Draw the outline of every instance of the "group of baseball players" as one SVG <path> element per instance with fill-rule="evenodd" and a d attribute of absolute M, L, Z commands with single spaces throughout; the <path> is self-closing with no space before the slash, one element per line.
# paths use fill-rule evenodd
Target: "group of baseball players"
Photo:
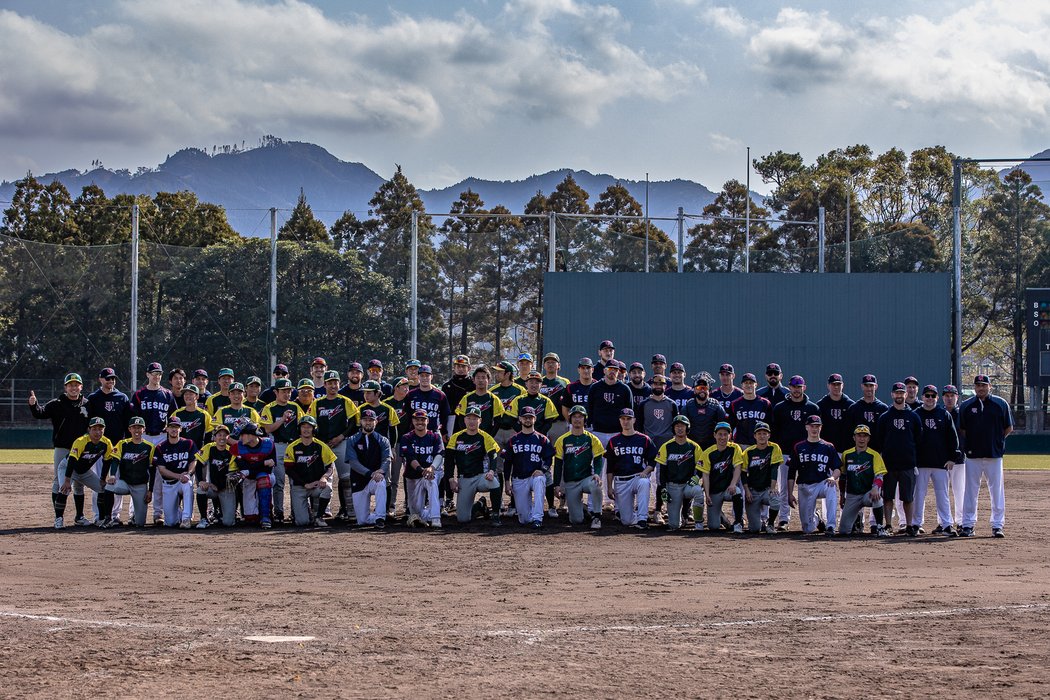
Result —
<path fill-rule="evenodd" d="M 76 524 L 109 528 L 124 524 L 124 496 L 129 497 L 127 525 L 144 527 L 151 504 L 154 525 L 204 529 L 216 525 L 327 527 L 332 522 L 382 529 L 395 519 L 410 527 L 441 528 L 443 516 L 465 523 L 482 518 L 497 528 L 507 516 L 532 529 L 565 513 L 571 526 L 600 530 L 606 511 L 628 527 L 763 533 L 786 532 L 795 508 L 804 534 L 924 535 L 925 500 L 932 483 L 937 511 L 936 535 L 974 537 L 982 479 L 988 486 L 993 537 L 1004 538 L 1005 506 L 1002 457 L 1013 423 L 1007 403 L 990 392 L 989 377 L 976 376 L 973 397 L 962 403 L 956 386 L 921 385 L 913 376 L 891 385 L 889 406 L 877 398 L 877 377 L 863 375 L 857 401 L 845 395 L 842 375 L 830 374 L 824 398 L 812 402 L 801 375 L 786 380 L 778 363 L 767 365 L 763 387 L 753 373 L 744 373 L 737 387 L 734 366 L 723 363 L 716 379 L 702 371 L 687 382 L 685 366 L 653 354 L 650 367 L 617 361 L 612 341 L 599 344 L 597 362 L 581 357 L 575 381 L 562 377 L 560 356 L 548 352 L 537 369 L 531 355 L 473 368 L 467 356 L 455 356 L 452 376 L 438 389 L 430 366 L 411 359 L 400 376 L 386 382 L 384 362 L 351 363 L 344 379 L 319 356 L 312 361 L 308 376 L 293 384 L 287 365 L 276 364 L 268 389 L 256 375 L 239 382 L 232 368 L 219 369 L 214 394 L 207 370 L 166 372 L 156 361 L 146 367 L 146 383 L 130 397 L 117 389 L 117 374 L 109 367 L 99 372 L 99 388 L 85 396 L 80 374 L 66 374 L 63 394 L 42 405 L 30 394 L 32 415 L 52 421 L 54 452 L 53 504 L 56 529 L 64 528 L 69 493 L 73 494 Z M 93 492 L 94 521 L 85 516 L 85 487 Z"/>

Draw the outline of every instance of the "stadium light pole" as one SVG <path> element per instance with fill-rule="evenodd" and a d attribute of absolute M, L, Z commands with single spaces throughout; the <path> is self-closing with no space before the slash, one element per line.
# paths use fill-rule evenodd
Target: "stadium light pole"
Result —
<path fill-rule="evenodd" d="M 548 272 L 556 272 L 556 212 L 548 212 Z"/>
<path fill-rule="evenodd" d="M 139 267 L 139 205 L 133 204 L 131 214 L 132 218 L 131 245 L 131 297 L 130 320 L 130 364 L 129 387 L 134 391 L 137 380 L 138 332 Z"/>
<path fill-rule="evenodd" d="M 414 359 L 417 355 L 418 333 L 418 211 L 413 210 L 411 214 L 411 252 L 410 287 L 411 307 L 410 311 L 411 319 L 410 357 Z"/>
<path fill-rule="evenodd" d="M 277 360 L 276 345 L 277 313 L 277 229 L 276 225 L 277 209 L 273 206 L 270 210 L 270 245 L 271 249 L 270 274 L 269 325 L 268 334 L 268 344 L 269 364 L 271 368 L 275 366 Z"/>
<path fill-rule="evenodd" d="M 825 208 L 822 206 L 818 208 L 818 273 L 825 273 Z"/>
<path fill-rule="evenodd" d="M 961 288 L 961 231 L 962 165 L 960 159 L 954 159 L 953 164 L 953 246 L 952 254 L 953 272 L 953 311 L 952 328 L 953 338 L 952 361 L 952 372 L 953 384 L 958 387 L 962 385 L 962 311 Z"/>
<path fill-rule="evenodd" d="M 750 273 L 750 205 L 751 201 L 750 196 L 750 173 L 751 169 L 750 154 L 750 148 L 748 145 L 747 150 L 746 186 L 745 187 L 746 210 L 745 217 L 745 273 Z"/>
<path fill-rule="evenodd" d="M 846 195 L 845 246 L 845 273 L 851 273 L 851 251 L 850 247 L 851 229 L 851 218 L 850 214 L 851 204 L 851 188 L 847 188 Z"/>
<path fill-rule="evenodd" d="M 649 251 L 649 173 L 646 171 L 645 205 L 645 217 L 644 221 L 645 233 L 645 252 L 644 271 L 648 274 L 650 270 Z"/>

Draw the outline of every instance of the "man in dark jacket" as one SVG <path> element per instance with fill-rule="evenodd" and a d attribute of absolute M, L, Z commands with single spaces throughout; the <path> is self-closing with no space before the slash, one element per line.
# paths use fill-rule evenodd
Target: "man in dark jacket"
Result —
<path fill-rule="evenodd" d="M 954 536 L 948 489 L 950 474 L 955 468 L 962 468 L 962 460 L 956 428 L 951 415 L 942 407 L 938 405 L 938 388 L 933 385 L 926 385 L 921 392 L 922 405 L 913 411 L 921 420 L 921 434 L 917 449 L 918 469 L 912 520 L 908 523 L 918 530 L 923 524 L 925 499 L 929 483 L 933 482 L 939 524 L 933 533 Z"/>
<path fill-rule="evenodd" d="M 901 381 L 892 386 L 893 402 L 889 409 L 879 417 L 875 432 L 875 447 L 884 459 L 887 470 L 883 483 L 883 496 L 885 503 L 886 528 L 891 531 L 893 511 L 889 506 L 894 498 L 898 496 L 903 505 L 904 518 L 900 520 L 901 532 L 913 537 L 919 534 L 919 527 L 908 525 L 912 522 L 918 461 L 918 447 L 921 435 L 921 424 L 917 415 L 906 404 L 906 387 Z"/>
<path fill-rule="evenodd" d="M 54 470 L 53 494 L 65 478 L 61 467 L 69 455 L 70 449 L 75 441 L 87 432 L 88 424 L 88 415 L 87 402 L 82 393 L 83 381 L 78 373 L 68 373 L 64 379 L 64 393 L 48 402 L 41 407 L 33 390 L 29 392 L 28 402 L 33 416 L 38 419 L 49 419 L 52 423 L 52 434 Z M 83 485 L 78 482 L 73 482 L 74 501 L 76 506 L 76 525 L 89 524 L 84 517 L 84 496 Z"/>

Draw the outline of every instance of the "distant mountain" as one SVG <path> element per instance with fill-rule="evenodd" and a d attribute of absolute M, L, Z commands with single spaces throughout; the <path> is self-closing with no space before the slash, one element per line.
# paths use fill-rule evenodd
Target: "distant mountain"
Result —
<path fill-rule="evenodd" d="M 369 201 L 385 179 L 363 164 L 341 161 L 323 148 L 313 144 L 268 138 L 258 147 L 245 150 L 227 148 L 211 155 L 199 148 L 181 149 L 155 168 L 140 167 L 137 172 L 99 168 L 82 172 L 74 169 L 37 176 L 42 182 L 61 181 L 75 198 L 84 186 L 96 184 L 109 196 L 120 194 L 144 194 L 152 196 L 159 191 L 192 190 L 200 200 L 225 206 L 230 223 L 241 235 L 266 236 L 269 230 L 268 208 L 292 209 L 302 187 L 316 216 L 330 227 L 347 209 L 365 219 Z M 607 187 L 620 181 L 644 207 L 645 181 L 622 179 L 611 175 L 561 169 L 515 181 L 497 181 L 469 178 L 445 188 L 419 191 L 429 213 L 446 213 L 461 193 L 469 188 L 479 194 L 488 207 L 502 205 L 518 213 L 538 191 L 548 194 L 570 173 L 589 194 L 592 207 Z M 716 195 L 703 185 L 684 179 L 649 183 L 649 212 L 652 217 L 674 217 L 680 205 L 688 213 L 699 213 Z M 3 181 L 0 185 L 0 199 L 11 199 L 15 184 Z M 665 231 L 673 232 L 675 222 L 657 222 Z"/>

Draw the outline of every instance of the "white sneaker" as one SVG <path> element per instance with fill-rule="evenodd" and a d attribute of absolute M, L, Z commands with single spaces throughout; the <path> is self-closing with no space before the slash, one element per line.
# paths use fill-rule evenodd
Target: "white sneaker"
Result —
<path fill-rule="evenodd" d="M 64 528 L 64 518 L 60 516 L 55 518 L 54 525 L 55 529 L 59 529 L 59 530 Z"/>
<path fill-rule="evenodd" d="M 183 529 L 188 529 L 192 528 L 192 524 L 191 520 L 187 518 L 188 519 L 183 519 L 180 524 L 180 528 Z"/>
<path fill-rule="evenodd" d="M 553 509 L 548 509 L 547 513 L 547 517 L 552 518 L 557 518 L 558 515 L 557 510 L 552 508 Z"/>
<path fill-rule="evenodd" d="M 81 527 L 90 525 L 92 523 L 87 518 L 83 516 L 78 516 L 74 521 L 74 526 L 81 526 Z"/>
<path fill-rule="evenodd" d="M 323 518 L 318 517 L 314 521 L 314 525 L 317 527 L 325 528 L 329 526 Z"/>
<path fill-rule="evenodd" d="M 440 518 L 435 518 L 430 521 L 430 523 L 431 527 L 438 528 L 442 528 L 442 522 Z"/>
<path fill-rule="evenodd" d="M 509 517 L 516 516 L 517 512 L 513 506 L 507 507 L 503 515 Z"/>
<path fill-rule="evenodd" d="M 660 511 L 656 511 L 653 516 L 652 520 L 655 525 L 665 525 L 665 519 Z"/>
<path fill-rule="evenodd" d="M 739 534 L 743 533 L 743 527 L 741 523 L 738 523 L 734 524 L 733 529 L 732 528 L 733 533 Z"/>
<path fill-rule="evenodd" d="M 694 530 L 699 531 L 705 530 L 707 528 L 706 527 L 703 522 L 696 522 L 694 525 Z"/>
<path fill-rule="evenodd" d="M 592 515 L 590 529 L 595 530 L 599 530 L 602 528 L 602 524 L 600 516 L 596 515 Z"/>
<path fill-rule="evenodd" d="M 197 524 L 196 529 L 207 529 L 209 526 L 207 519 L 203 519 Z"/>

